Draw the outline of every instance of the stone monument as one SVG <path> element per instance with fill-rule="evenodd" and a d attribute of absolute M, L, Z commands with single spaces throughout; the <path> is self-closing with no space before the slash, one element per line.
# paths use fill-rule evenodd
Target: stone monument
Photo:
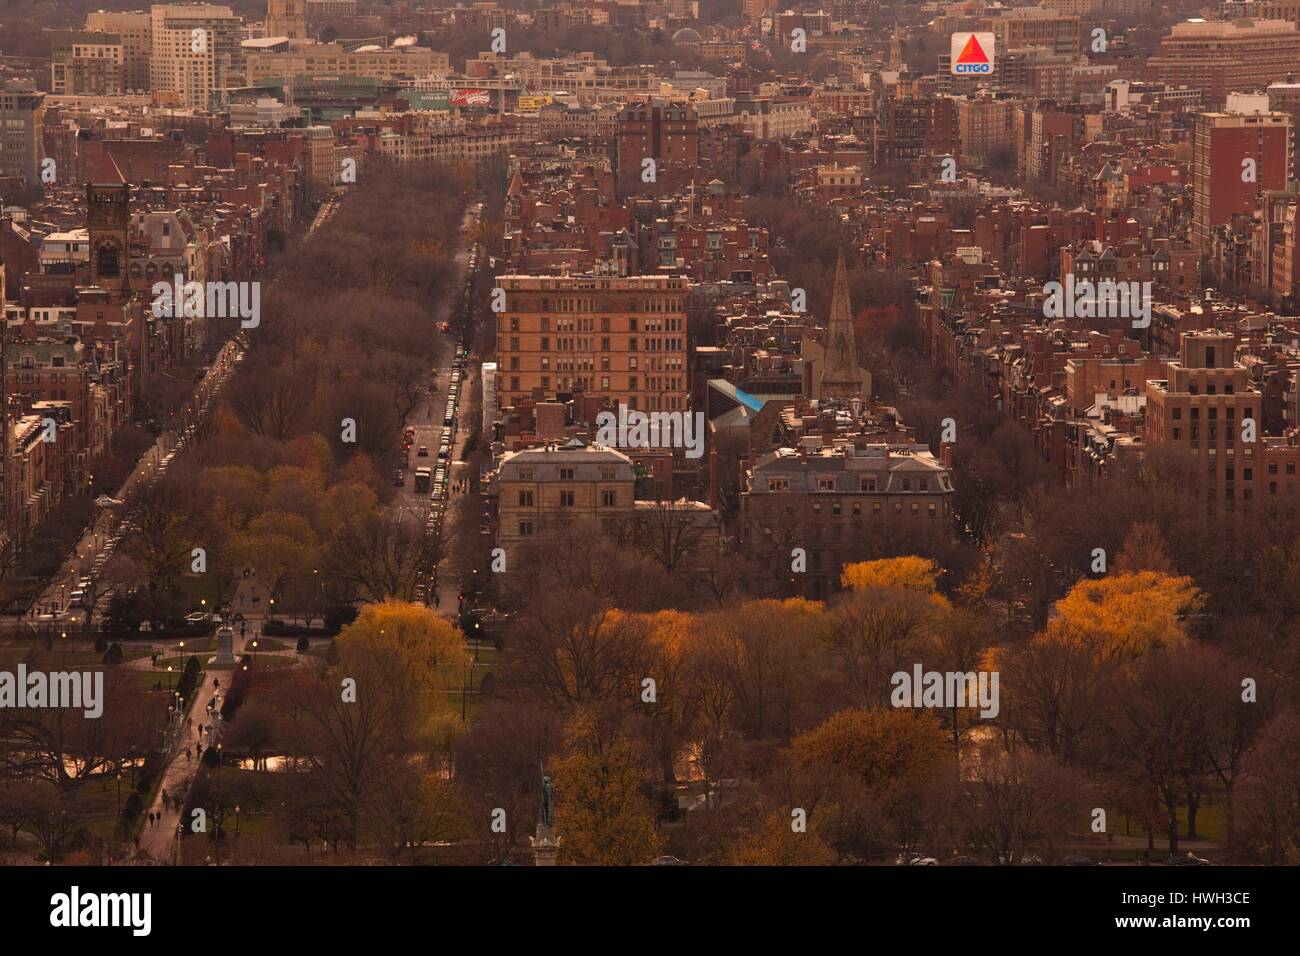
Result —
<path fill-rule="evenodd" d="M 217 630 L 217 651 L 216 664 L 221 665 L 233 665 L 235 660 L 233 650 L 234 631 L 231 627 L 224 625 Z"/>

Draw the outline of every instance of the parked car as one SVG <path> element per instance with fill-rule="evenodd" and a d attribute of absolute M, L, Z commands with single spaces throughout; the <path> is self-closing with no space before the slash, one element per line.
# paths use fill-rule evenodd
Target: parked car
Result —
<path fill-rule="evenodd" d="M 394 474 L 394 485 L 398 487 L 403 487 L 405 483 L 405 472 L 399 469 Z"/>
<path fill-rule="evenodd" d="M 427 446 L 420 446 L 417 450 L 417 457 L 429 457 L 429 450 Z"/>

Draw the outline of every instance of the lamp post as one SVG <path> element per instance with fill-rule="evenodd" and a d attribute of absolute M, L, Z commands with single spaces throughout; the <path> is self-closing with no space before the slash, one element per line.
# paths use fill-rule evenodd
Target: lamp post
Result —
<path fill-rule="evenodd" d="M 172 683 L 171 676 L 173 668 L 171 664 L 168 664 L 166 669 L 168 674 L 168 687 L 169 693 L 172 689 Z"/>
<path fill-rule="evenodd" d="M 236 833 L 239 834 L 240 830 L 240 814 L 241 812 L 240 807 L 237 803 L 234 808 L 235 817 L 236 821 Z"/>

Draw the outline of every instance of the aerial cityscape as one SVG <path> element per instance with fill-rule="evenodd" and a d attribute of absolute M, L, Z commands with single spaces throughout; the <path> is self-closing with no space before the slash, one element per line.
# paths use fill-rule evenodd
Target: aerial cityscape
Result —
<path fill-rule="evenodd" d="M 141 5 L 139 0 L 3 0 L 0 20 L 0 861 L 13 866 L 487 866 L 1260 867 L 1300 862 L 1300 0 L 955 2 L 884 0 L 266 0 Z M 74 885 L 53 925 L 85 916 Z"/>

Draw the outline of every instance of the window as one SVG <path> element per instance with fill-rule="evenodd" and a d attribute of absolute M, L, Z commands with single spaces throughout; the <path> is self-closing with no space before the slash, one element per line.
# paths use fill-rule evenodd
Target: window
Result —
<path fill-rule="evenodd" d="M 783 491 L 787 491 L 789 487 L 789 483 L 788 479 L 783 478 L 781 479 L 768 479 L 768 490 L 772 492 Z"/>
<path fill-rule="evenodd" d="M 615 507 L 617 496 L 615 490 L 604 490 L 602 493 L 602 507 Z"/>
<path fill-rule="evenodd" d="M 519 536 L 529 536 L 533 534 L 534 526 L 532 520 L 524 520 L 519 522 Z"/>
<path fill-rule="evenodd" d="M 559 470 L 559 480 L 564 481 L 570 481 L 574 480 L 575 470 L 572 468 L 567 468 L 561 467 Z"/>
<path fill-rule="evenodd" d="M 559 502 L 561 508 L 572 508 L 575 504 L 575 492 L 571 491 L 560 491 Z"/>
<path fill-rule="evenodd" d="M 519 491 L 519 507 L 532 507 L 534 503 L 533 491 Z"/>
<path fill-rule="evenodd" d="M 836 485 L 834 477 L 819 477 L 817 480 L 817 490 L 820 492 L 831 492 L 835 491 Z"/>

